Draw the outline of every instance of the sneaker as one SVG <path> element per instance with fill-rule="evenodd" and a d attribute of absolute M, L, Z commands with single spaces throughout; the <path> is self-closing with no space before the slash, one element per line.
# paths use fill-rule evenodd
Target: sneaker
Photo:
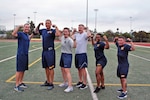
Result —
<path fill-rule="evenodd" d="M 73 87 L 72 86 L 68 86 L 64 91 L 65 92 L 72 92 L 73 91 Z"/>
<path fill-rule="evenodd" d="M 104 89 L 105 89 L 105 86 L 100 85 L 102 86 L 99 88 Z"/>
<path fill-rule="evenodd" d="M 123 91 L 123 89 L 121 89 L 117 90 L 118 93 L 122 93 Z M 124 92 L 127 93 L 127 92 L 128 91 Z"/>
<path fill-rule="evenodd" d="M 121 96 L 116 96 L 120 99 L 124 99 L 127 98 L 127 93 L 122 92 L 120 95 Z"/>
<path fill-rule="evenodd" d="M 83 85 L 79 88 L 82 90 L 86 89 L 88 86 L 84 84 L 81 84 Z"/>
<path fill-rule="evenodd" d="M 23 92 L 25 90 L 21 89 L 18 85 L 17 87 L 14 87 L 14 90 L 18 92 Z"/>
<path fill-rule="evenodd" d="M 28 88 L 27 85 L 26 85 L 23 83 L 22 82 L 19 86 L 19 87 L 24 88 Z"/>
<path fill-rule="evenodd" d="M 49 86 L 49 84 L 46 80 L 44 83 L 39 86 Z"/>
<path fill-rule="evenodd" d="M 81 82 L 79 82 L 76 84 L 76 88 L 77 86 L 78 88 L 82 86 L 83 83 Z"/>
<path fill-rule="evenodd" d="M 47 90 L 51 90 L 55 87 L 54 86 L 53 84 L 49 84 L 48 88 L 47 89 Z"/>
<path fill-rule="evenodd" d="M 59 87 L 67 87 L 68 85 L 68 83 L 66 82 L 62 82 L 64 83 L 59 84 Z"/>
<path fill-rule="evenodd" d="M 94 93 L 98 93 L 99 92 L 101 88 L 97 87 L 96 88 L 94 91 Z"/>

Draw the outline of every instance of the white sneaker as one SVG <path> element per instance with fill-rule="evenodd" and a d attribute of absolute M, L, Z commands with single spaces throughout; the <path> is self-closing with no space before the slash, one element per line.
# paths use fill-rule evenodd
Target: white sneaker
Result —
<path fill-rule="evenodd" d="M 65 92 L 72 92 L 73 91 L 73 87 L 72 86 L 68 86 L 64 91 Z"/>
<path fill-rule="evenodd" d="M 68 85 L 68 83 L 66 82 L 62 82 L 64 83 L 59 84 L 59 87 L 67 87 Z"/>

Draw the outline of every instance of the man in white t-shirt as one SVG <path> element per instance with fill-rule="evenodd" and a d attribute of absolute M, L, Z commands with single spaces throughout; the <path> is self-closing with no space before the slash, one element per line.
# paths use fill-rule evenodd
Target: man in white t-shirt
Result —
<path fill-rule="evenodd" d="M 76 87 L 80 88 L 82 90 L 87 88 L 87 74 L 85 68 L 87 68 L 88 64 L 87 53 L 87 49 L 88 39 L 91 35 L 89 31 L 88 33 L 84 30 L 85 28 L 83 24 L 79 24 L 78 28 L 78 32 L 73 32 L 74 37 L 76 40 L 77 46 L 76 44 L 75 57 L 75 65 L 78 70 L 79 81 L 76 85 Z"/>

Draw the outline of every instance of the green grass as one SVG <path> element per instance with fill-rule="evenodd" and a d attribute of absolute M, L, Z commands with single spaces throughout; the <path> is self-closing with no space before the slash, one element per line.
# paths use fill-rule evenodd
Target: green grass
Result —
<path fill-rule="evenodd" d="M 24 81 L 28 83 L 26 84 L 30 87 L 24 91 L 25 92 L 19 93 L 15 92 L 13 89 L 15 85 L 15 78 L 12 79 L 7 82 L 5 81 L 15 75 L 16 66 L 16 59 L 14 58 L 7 61 L 3 62 L 0 63 L 0 100 L 54 100 L 92 100 L 92 97 L 89 88 L 85 90 L 79 90 L 78 88 L 74 87 L 74 91 L 70 93 L 64 93 L 64 88 L 62 88 L 58 87 L 58 84 L 63 81 L 62 80 L 61 71 L 59 65 L 60 56 L 61 52 L 59 47 L 57 50 L 56 48 L 56 56 L 55 81 L 55 87 L 53 90 L 49 91 L 44 87 L 40 87 L 40 84 L 45 81 L 45 72 L 41 65 L 41 60 L 32 65 L 29 69 L 25 74 Z M 150 70 L 149 68 L 150 62 L 134 56 L 130 55 L 129 56 L 130 68 L 128 78 L 128 98 L 124 100 L 149 100 L 150 92 L 149 94 L 150 86 Z M 115 92 L 117 91 L 116 90 L 121 87 L 119 86 L 120 82 L 116 75 L 117 63 L 116 48 L 114 44 L 111 44 L 111 48 L 109 50 L 105 50 L 105 54 L 107 58 L 108 62 L 105 68 L 104 69 L 106 88 L 105 90 L 101 90 L 97 95 L 97 97 L 101 100 L 119 100 L 115 97 L 119 94 Z M 0 42 L 0 60 L 16 55 L 17 46 L 17 42 Z M 89 43 L 88 48 L 88 63 L 89 61 L 88 71 L 95 87 L 96 82 L 95 75 L 95 61 L 93 48 Z M 136 47 L 136 51 L 130 52 L 130 54 L 132 54 L 148 59 L 150 59 L 150 48 Z M 41 57 L 41 54 L 42 50 L 40 49 L 29 53 L 29 64 L 33 63 L 35 61 Z M 73 61 L 71 71 L 73 82 L 74 83 L 78 82 L 78 74 L 77 70 L 74 66 L 74 59 Z M 39 42 L 31 42 L 30 46 L 30 50 L 41 47 L 41 43 Z M 56 42 L 55 47 L 56 47 L 61 44 L 57 43 Z"/>

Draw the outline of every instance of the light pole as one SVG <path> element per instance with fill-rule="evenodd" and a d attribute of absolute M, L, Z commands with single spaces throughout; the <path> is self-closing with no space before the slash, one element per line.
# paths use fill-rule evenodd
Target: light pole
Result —
<path fill-rule="evenodd" d="M 132 29 L 132 17 L 130 17 L 130 34 L 131 34 L 133 30 Z"/>
<path fill-rule="evenodd" d="M 15 18 L 16 14 L 13 14 L 14 18 L 14 30 L 15 28 Z"/>
<path fill-rule="evenodd" d="M 95 13 L 95 26 L 94 33 L 98 32 L 97 31 L 96 27 L 97 29 L 97 13 L 98 9 L 94 9 Z"/>
<path fill-rule="evenodd" d="M 27 17 L 28 19 L 27 23 L 30 23 L 30 17 Z"/>
<path fill-rule="evenodd" d="M 86 5 L 86 27 L 88 27 L 88 0 L 87 0 Z"/>
<path fill-rule="evenodd" d="M 38 12 L 33 12 L 34 14 L 34 24 L 36 24 L 36 13 Z"/>

